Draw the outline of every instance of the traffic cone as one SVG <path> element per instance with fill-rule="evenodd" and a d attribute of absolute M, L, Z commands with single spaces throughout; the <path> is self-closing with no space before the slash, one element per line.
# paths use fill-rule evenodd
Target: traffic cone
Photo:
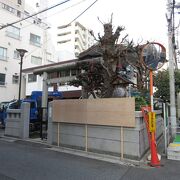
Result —
<path fill-rule="evenodd" d="M 153 167 L 160 167 L 160 160 L 159 160 L 157 151 L 156 144 L 154 140 L 151 140 L 151 160 L 150 165 Z"/>

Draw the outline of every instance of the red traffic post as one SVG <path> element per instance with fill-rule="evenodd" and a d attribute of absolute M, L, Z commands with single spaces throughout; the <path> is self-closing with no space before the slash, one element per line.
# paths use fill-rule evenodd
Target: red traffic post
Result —
<path fill-rule="evenodd" d="M 155 126 L 156 128 L 155 113 L 152 111 L 154 111 L 153 106 L 153 72 L 154 71 L 150 70 L 150 98 L 151 106 L 148 120 L 149 124 L 149 131 L 151 139 L 150 138 L 151 143 L 150 141 L 151 156 L 151 160 L 150 165 L 154 167 L 159 167 L 160 165 L 160 161 L 158 157 L 156 141 L 155 134 L 156 129 Z"/>

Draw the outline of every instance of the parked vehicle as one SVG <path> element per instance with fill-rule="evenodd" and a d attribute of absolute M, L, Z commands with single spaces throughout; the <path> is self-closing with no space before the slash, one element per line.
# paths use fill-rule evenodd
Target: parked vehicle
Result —
<path fill-rule="evenodd" d="M 30 122 L 31 126 L 38 126 L 41 120 L 41 114 L 39 114 L 43 111 L 41 111 L 42 99 L 42 91 L 32 91 L 30 98 L 24 99 L 19 100 L 21 101 L 15 100 L 11 102 L 7 103 L 6 107 L 1 114 L 1 121 L 5 126 L 5 120 L 7 116 L 7 114 L 6 110 L 9 109 L 17 109 L 21 108 L 22 103 L 25 102 L 30 103 Z M 48 92 L 48 102 L 49 102 L 55 99 L 62 99 L 62 93 L 58 91 L 53 91 Z"/>
<path fill-rule="evenodd" d="M 0 103 L 0 123 L 2 126 L 3 128 L 5 125 L 5 120 L 7 116 L 6 109 L 8 108 L 9 104 L 15 101 L 16 100 L 11 100 L 13 101 L 5 101 Z"/>

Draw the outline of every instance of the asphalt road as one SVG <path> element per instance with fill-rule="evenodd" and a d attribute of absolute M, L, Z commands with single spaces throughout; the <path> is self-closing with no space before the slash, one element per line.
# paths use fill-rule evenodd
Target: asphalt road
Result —
<path fill-rule="evenodd" d="M 54 151 L 49 148 L 45 145 L 22 141 L 14 141 L 9 139 L 0 138 L 0 180 L 132 180 L 167 180 L 180 180 L 180 161 L 172 161 L 163 159 L 162 164 L 163 162 L 164 166 L 159 168 L 141 167 L 132 167 L 109 163 L 68 154 Z"/>

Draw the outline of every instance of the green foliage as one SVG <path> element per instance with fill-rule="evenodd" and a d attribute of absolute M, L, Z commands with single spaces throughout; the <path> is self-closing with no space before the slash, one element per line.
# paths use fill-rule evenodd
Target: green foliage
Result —
<path fill-rule="evenodd" d="M 157 89 L 157 90 L 154 94 L 155 97 L 160 98 L 164 100 L 165 100 L 169 101 L 170 97 L 170 93 L 169 80 L 169 72 L 168 70 L 164 70 L 162 71 L 158 71 L 157 74 L 154 75 L 154 85 Z M 176 95 L 179 91 L 180 93 L 180 70 L 176 70 L 174 75 L 175 77 L 175 89 Z"/>
<path fill-rule="evenodd" d="M 148 105 L 144 97 L 138 96 L 136 97 L 135 98 L 135 109 L 136 111 L 140 111 L 142 106 L 147 106 Z"/>

